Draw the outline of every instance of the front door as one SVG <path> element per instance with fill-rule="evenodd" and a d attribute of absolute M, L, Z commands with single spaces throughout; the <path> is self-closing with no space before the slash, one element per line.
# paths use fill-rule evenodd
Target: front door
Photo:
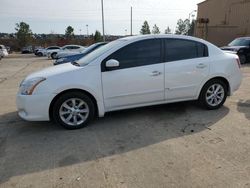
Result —
<path fill-rule="evenodd" d="M 118 50 L 106 58 L 102 63 L 102 78 L 104 101 L 105 107 L 107 111 L 118 108 L 126 107 L 131 106 L 136 106 L 147 103 L 151 103 L 164 100 L 164 63 L 162 63 L 161 48 L 161 39 L 149 39 L 130 44 Z M 119 67 L 109 69 L 105 67 L 105 63 L 110 59 L 114 59 L 119 61 Z"/>

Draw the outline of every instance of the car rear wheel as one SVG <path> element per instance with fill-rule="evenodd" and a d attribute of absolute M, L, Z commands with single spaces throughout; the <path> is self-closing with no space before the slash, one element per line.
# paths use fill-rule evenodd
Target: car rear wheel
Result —
<path fill-rule="evenodd" d="M 40 51 L 38 54 L 39 57 L 43 56 L 43 55 Z"/>
<path fill-rule="evenodd" d="M 70 92 L 64 94 L 58 98 L 54 105 L 53 112 L 53 116 L 55 121 L 60 125 L 67 129 L 78 129 L 84 127 L 88 124 L 88 122 L 94 118 L 95 112 L 95 106 L 93 102 L 90 97 L 89 97 L 83 93 L 79 92 Z"/>
<path fill-rule="evenodd" d="M 56 59 L 56 54 L 58 53 L 52 53 L 51 56 L 52 59 Z"/>
<path fill-rule="evenodd" d="M 207 109 L 212 110 L 220 108 L 224 103 L 227 97 L 227 87 L 225 83 L 221 80 L 217 79 L 213 79 L 215 80 L 211 80 L 205 84 L 201 92 L 199 99 L 201 106 Z"/>
<path fill-rule="evenodd" d="M 246 56 L 242 54 L 240 55 L 239 56 L 240 62 L 241 64 L 245 64 L 247 60 Z"/>

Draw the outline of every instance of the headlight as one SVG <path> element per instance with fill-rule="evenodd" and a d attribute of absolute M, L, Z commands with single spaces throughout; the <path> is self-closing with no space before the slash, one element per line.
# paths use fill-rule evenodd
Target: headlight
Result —
<path fill-rule="evenodd" d="M 42 77 L 36 77 L 38 78 L 34 78 L 29 80 L 24 81 L 20 84 L 19 93 L 23 95 L 32 95 L 33 92 L 37 85 L 46 80 L 46 78 Z"/>

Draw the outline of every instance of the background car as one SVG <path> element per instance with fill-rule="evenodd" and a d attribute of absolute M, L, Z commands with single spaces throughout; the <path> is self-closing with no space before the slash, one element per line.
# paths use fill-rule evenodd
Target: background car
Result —
<path fill-rule="evenodd" d="M 33 51 L 36 56 L 38 51 L 38 50 L 43 49 L 45 48 L 41 46 L 35 46 L 34 51 Z"/>
<path fill-rule="evenodd" d="M 86 55 L 101 47 L 102 46 L 103 46 L 108 43 L 105 42 L 101 42 L 93 44 L 85 49 L 82 53 L 74 55 L 67 56 L 56 60 L 54 63 L 54 65 L 57 65 L 65 63 L 72 62 L 76 61 L 80 59 Z"/>
<path fill-rule="evenodd" d="M 230 43 L 229 42 L 228 46 L 221 47 L 222 50 L 235 52 L 239 57 L 240 59 L 241 64 L 244 64 L 250 62 L 250 37 L 240 37 L 242 38 L 237 38 Z"/>
<path fill-rule="evenodd" d="M 42 56 L 47 56 L 48 52 L 49 53 L 57 52 L 61 50 L 61 47 L 57 46 L 50 46 L 48 47 L 44 49 L 45 48 L 38 49 L 36 53 L 34 54 L 41 57 Z"/>
<path fill-rule="evenodd" d="M 0 61 L 3 57 L 3 53 L 0 49 Z"/>
<path fill-rule="evenodd" d="M 194 100 L 198 100 L 201 106 L 209 110 L 214 110 L 220 108 L 224 103 L 227 97 L 233 94 L 240 86 L 242 78 L 239 59 L 237 55 L 225 53 L 211 43 L 193 37 L 177 35 L 145 35 L 124 38 L 111 42 L 87 55 L 75 63 L 68 63 L 58 66 L 53 66 L 27 76 L 20 85 L 19 91 L 17 95 L 17 107 L 19 116 L 25 120 L 34 121 L 44 121 L 53 120 L 67 129 L 75 129 L 83 127 L 97 115 L 102 118 L 107 112 L 124 109 L 161 104 Z"/>
<path fill-rule="evenodd" d="M 32 46 L 25 46 L 27 47 L 23 47 L 21 50 L 21 53 L 24 54 L 33 53 L 33 49 Z"/>
<path fill-rule="evenodd" d="M 53 56 L 53 52 L 51 55 L 52 59 L 57 59 L 71 55 L 79 54 L 79 53 L 83 52 L 86 48 L 86 47 L 78 45 L 67 45 L 63 47 L 61 47 L 63 48 L 54 55 Z"/>
<path fill-rule="evenodd" d="M 5 57 L 7 57 L 8 56 L 8 52 L 5 46 L 4 45 L 0 45 L 0 53 L 2 58 Z"/>

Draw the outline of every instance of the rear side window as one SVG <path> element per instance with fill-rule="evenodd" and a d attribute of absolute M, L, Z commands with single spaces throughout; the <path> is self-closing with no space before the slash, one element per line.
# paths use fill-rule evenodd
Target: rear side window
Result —
<path fill-rule="evenodd" d="M 49 49 L 51 50 L 58 49 L 60 48 L 58 47 L 50 47 Z"/>
<path fill-rule="evenodd" d="M 102 68 L 104 68 L 105 62 L 111 59 L 114 59 L 120 62 L 120 66 L 116 69 L 121 69 L 140 66 L 161 63 L 161 40 L 159 39 L 148 39 L 150 40 L 145 40 L 137 42 L 135 42 L 124 47 L 115 52 L 109 56 L 104 60 L 102 64 Z"/>
<path fill-rule="evenodd" d="M 179 39 L 166 39 L 165 42 L 165 53 L 166 55 L 165 60 L 168 61 L 175 61 L 189 59 L 205 57 L 209 56 L 208 55 L 208 51 L 207 46 L 201 43 L 195 41 Z"/>

